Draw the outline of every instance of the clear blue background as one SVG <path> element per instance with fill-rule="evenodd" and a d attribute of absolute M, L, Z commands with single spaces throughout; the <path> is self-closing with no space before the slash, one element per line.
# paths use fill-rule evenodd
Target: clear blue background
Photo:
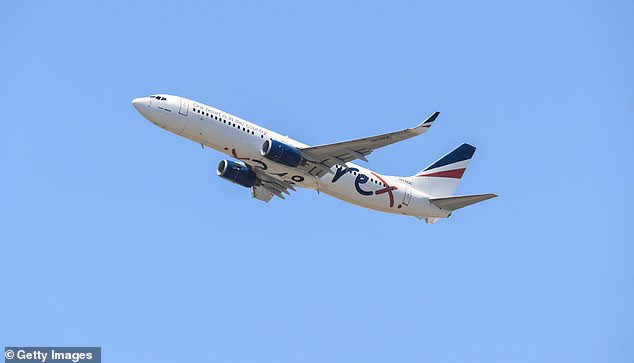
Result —
<path fill-rule="evenodd" d="M 0 13 L 1 71 L 0 196 L 0 345 L 102 345 L 105 362 L 197 361 L 203 352 L 213 362 L 634 362 L 634 289 L 631 172 L 634 95 L 632 1 L 442 2 L 208 2 L 17 1 L 4 3 Z M 463 210 L 432 226 L 412 218 L 369 211 L 305 189 L 267 205 L 251 198 L 248 190 L 217 178 L 214 167 L 225 156 L 153 126 L 129 105 L 133 98 L 161 92 L 180 95 L 204 102 L 310 144 L 333 142 L 411 127 L 438 109 L 442 113 L 428 134 L 372 153 L 369 167 L 386 174 L 411 175 L 463 141 L 480 147 L 457 191 L 461 194 L 495 192 L 501 197 Z"/>

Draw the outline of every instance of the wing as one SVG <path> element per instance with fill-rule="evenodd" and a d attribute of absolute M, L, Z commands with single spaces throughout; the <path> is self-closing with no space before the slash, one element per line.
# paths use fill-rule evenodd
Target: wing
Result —
<path fill-rule="evenodd" d="M 424 121 L 417 126 L 400 131 L 353 140 L 304 148 L 300 148 L 302 155 L 309 163 L 303 168 L 313 175 L 320 177 L 330 172 L 330 168 L 336 164 L 343 165 L 347 162 L 358 159 L 368 162 L 366 157 L 376 149 L 425 133 L 431 126 L 439 114 L 439 112 L 435 112 Z"/>

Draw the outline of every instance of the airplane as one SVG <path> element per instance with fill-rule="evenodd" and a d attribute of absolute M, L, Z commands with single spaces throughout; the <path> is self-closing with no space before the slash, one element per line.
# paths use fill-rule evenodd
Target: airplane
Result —
<path fill-rule="evenodd" d="M 495 194 L 482 194 L 455 196 L 453 194 L 476 149 L 465 142 L 413 176 L 390 176 L 381 174 L 350 162 L 357 159 L 368 162 L 367 156 L 376 149 L 420 135 L 428 131 L 440 113 L 436 112 L 415 127 L 399 131 L 342 142 L 312 146 L 307 145 L 213 107 L 182 97 L 165 94 L 156 94 L 148 97 L 135 98 L 131 103 L 143 117 L 161 128 L 232 157 L 236 160 L 225 159 L 220 161 L 217 168 L 217 176 L 250 189 L 253 198 L 269 203 L 274 196 L 283 199 L 298 187 L 312 189 L 353 204 L 383 212 L 412 216 L 432 224 L 441 218 L 448 218 L 455 210 L 498 196 Z"/>

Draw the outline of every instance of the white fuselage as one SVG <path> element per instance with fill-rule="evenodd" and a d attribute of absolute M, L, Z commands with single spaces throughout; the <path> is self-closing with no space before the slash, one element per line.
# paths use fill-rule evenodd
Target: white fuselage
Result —
<path fill-rule="evenodd" d="M 416 189 L 404 178 L 382 175 L 350 162 L 345 164 L 347 168 L 337 166 L 331 167 L 332 172 L 319 178 L 299 169 L 276 163 L 262 156 L 261 152 L 263 143 L 269 138 L 299 148 L 309 146 L 210 106 L 177 96 L 159 94 L 159 98 L 138 98 L 133 101 L 134 107 L 148 120 L 160 127 L 249 164 L 296 186 L 317 190 L 347 202 L 380 211 L 415 216 L 421 218 L 446 218 L 450 213 L 431 204 L 428 196 Z"/>

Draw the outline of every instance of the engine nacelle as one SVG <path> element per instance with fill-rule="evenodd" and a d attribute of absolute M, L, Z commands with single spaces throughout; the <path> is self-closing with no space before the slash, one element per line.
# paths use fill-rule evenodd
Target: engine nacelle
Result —
<path fill-rule="evenodd" d="M 270 139 L 265 141 L 262 147 L 261 155 L 272 161 L 288 166 L 293 167 L 297 167 L 302 161 L 302 156 L 300 151 L 296 148 L 272 139 Z"/>
<path fill-rule="evenodd" d="M 218 166 L 217 171 L 217 175 L 221 177 L 237 184 L 241 185 L 245 187 L 252 187 L 256 182 L 257 177 L 254 171 L 250 170 L 247 166 L 233 161 L 227 160 L 221 160 Z"/>

